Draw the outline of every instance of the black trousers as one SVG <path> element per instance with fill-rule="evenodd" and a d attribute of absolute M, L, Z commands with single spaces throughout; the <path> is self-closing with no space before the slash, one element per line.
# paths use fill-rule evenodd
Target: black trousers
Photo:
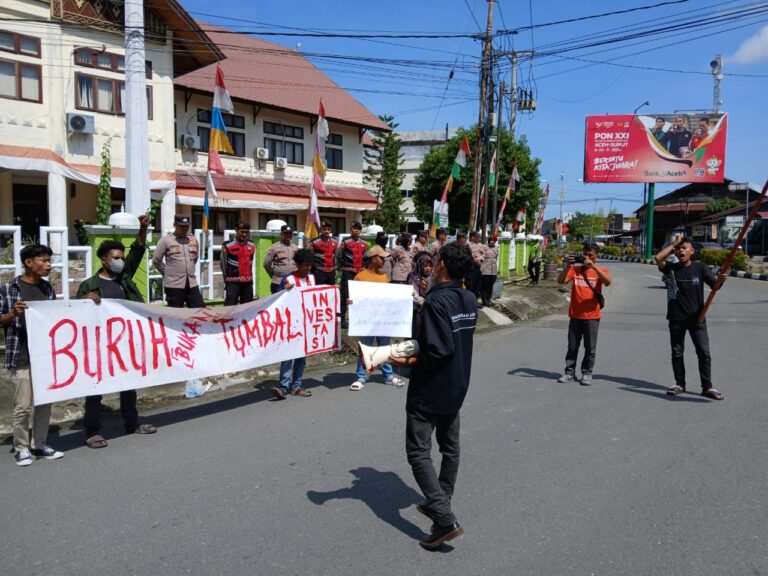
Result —
<path fill-rule="evenodd" d="M 349 298 L 349 289 L 348 284 L 349 280 L 353 280 L 356 275 L 356 272 L 346 271 L 342 271 L 341 281 L 340 288 L 341 295 L 340 310 L 342 322 L 344 322 L 346 318 L 347 308 L 346 302 Z"/>
<path fill-rule="evenodd" d="M 533 284 L 539 284 L 540 270 L 541 263 L 537 262 L 529 261 L 528 266 L 528 271 L 530 279 Z"/>
<path fill-rule="evenodd" d="M 175 308 L 183 308 L 185 303 L 188 308 L 204 308 L 205 304 L 201 293 L 199 287 L 190 287 L 189 280 L 184 288 L 172 288 L 166 287 L 165 291 L 167 306 Z"/>
<path fill-rule="evenodd" d="M 315 278 L 316 285 L 336 285 L 336 276 L 335 272 L 327 272 L 319 270 L 313 270 L 313 274 Z"/>
<path fill-rule="evenodd" d="M 477 296 L 481 295 L 480 294 L 481 284 L 481 272 L 479 266 L 473 265 L 469 273 L 468 278 L 468 283 L 467 288 Z"/>
<path fill-rule="evenodd" d="M 491 305 L 493 287 L 496 281 L 497 277 L 496 275 L 481 275 L 481 288 L 480 292 L 482 300 L 483 305 L 487 306 Z"/>
<path fill-rule="evenodd" d="M 126 433 L 132 433 L 137 429 L 138 425 L 137 395 L 136 390 L 120 391 L 120 410 L 123 420 Z M 95 395 L 85 397 L 85 413 L 84 420 L 86 439 L 99 433 L 101 429 L 101 407 L 102 395 Z"/>
<path fill-rule="evenodd" d="M 599 319 L 590 320 L 571 318 L 570 320 L 568 334 L 568 348 L 566 356 L 566 365 L 565 372 L 573 375 L 575 372 L 580 344 L 581 344 L 582 337 L 584 341 L 584 355 L 581 366 L 582 374 L 587 373 L 592 374 L 595 361 L 597 341 L 599 325 Z"/>
<path fill-rule="evenodd" d="M 247 303 L 253 301 L 254 297 L 253 282 L 225 282 L 225 298 L 224 305 L 229 306 Z"/>
<path fill-rule="evenodd" d="M 672 355 L 672 365 L 676 385 L 686 388 L 686 376 L 684 358 L 684 348 L 686 331 L 690 334 L 697 355 L 702 391 L 712 387 L 711 372 L 711 358 L 706 323 L 698 323 L 694 318 L 687 321 L 669 321 L 669 327 Z"/>
<path fill-rule="evenodd" d="M 457 521 L 451 509 L 451 502 L 458 471 L 460 455 L 459 435 L 460 431 L 460 420 L 459 413 L 448 415 L 435 415 L 412 409 L 406 411 L 406 454 L 415 479 L 426 499 L 424 507 L 438 527 L 445 527 Z M 442 457 L 439 476 L 436 471 L 431 458 L 432 438 L 433 431 Z"/>

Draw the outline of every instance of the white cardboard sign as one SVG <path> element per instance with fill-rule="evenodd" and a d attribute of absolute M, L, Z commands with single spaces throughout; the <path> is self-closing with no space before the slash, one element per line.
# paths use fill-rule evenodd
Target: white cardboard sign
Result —
<path fill-rule="evenodd" d="M 372 282 L 349 281 L 349 295 L 352 303 L 349 307 L 349 336 L 374 336 L 411 337 L 413 309 L 413 287 L 409 285 Z"/>

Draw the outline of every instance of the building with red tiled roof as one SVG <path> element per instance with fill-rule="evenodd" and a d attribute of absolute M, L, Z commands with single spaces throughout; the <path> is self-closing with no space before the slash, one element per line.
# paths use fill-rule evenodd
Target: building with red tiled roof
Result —
<path fill-rule="evenodd" d="M 221 155 L 227 176 L 213 178 L 219 197 L 211 202 L 211 223 L 216 233 L 231 228 L 238 217 L 249 220 L 253 227 L 264 228 L 269 219 L 282 219 L 298 229 L 303 229 L 310 188 L 315 135 L 320 98 L 323 102 L 331 134 L 326 145 L 326 193 L 319 196 L 320 214 L 334 224 L 334 232 L 345 232 L 353 219 L 359 219 L 361 211 L 376 208 L 376 198 L 363 187 L 363 146 L 369 140 L 367 130 L 388 130 L 387 125 L 295 50 L 203 23 L 198 23 L 226 57 L 220 63 L 235 110 L 233 115 L 224 115 L 234 155 Z M 177 176 L 176 211 L 191 214 L 194 226 L 201 223 L 212 99 L 216 65 L 212 64 L 174 79 L 177 138 L 176 165 Z"/>

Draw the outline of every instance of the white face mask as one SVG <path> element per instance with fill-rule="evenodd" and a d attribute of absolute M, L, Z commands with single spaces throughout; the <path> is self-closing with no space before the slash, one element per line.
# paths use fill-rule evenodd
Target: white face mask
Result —
<path fill-rule="evenodd" d="M 122 259 L 114 259 L 108 263 L 107 266 L 110 271 L 116 274 L 120 274 L 124 269 L 125 261 Z"/>

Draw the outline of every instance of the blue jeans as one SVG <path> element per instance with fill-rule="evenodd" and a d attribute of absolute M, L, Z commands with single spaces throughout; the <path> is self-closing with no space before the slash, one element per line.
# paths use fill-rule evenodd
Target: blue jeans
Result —
<path fill-rule="evenodd" d="M 287 389 L 289 388 L 294 389 L 301 387 L 303 375 L 306 363 L 306 358 L 304 357 L 293 359 L 281 362 L 280 369 L 280 377 L 279 384 L 282 388 Z"/>
<path fill-rule="evenodd" d="M 375 339 L 377 342 L 376 346 L 384 346 L 390 344 L 390 337 L 376 336 L 370 336 L 368 337 L 360 337 L 359 339 L 362 344 L 373 347 Z M 368 373 L 365 368 L 360 359 L 358 358 L 356 373 L 357 379 L 363 382 L 367 380 Z M 384 363 L 380 367 L 382 373 L 386 381 L 391 379 L 393 376 L 393 371 L 392 366 L 388 363 Z"/>

